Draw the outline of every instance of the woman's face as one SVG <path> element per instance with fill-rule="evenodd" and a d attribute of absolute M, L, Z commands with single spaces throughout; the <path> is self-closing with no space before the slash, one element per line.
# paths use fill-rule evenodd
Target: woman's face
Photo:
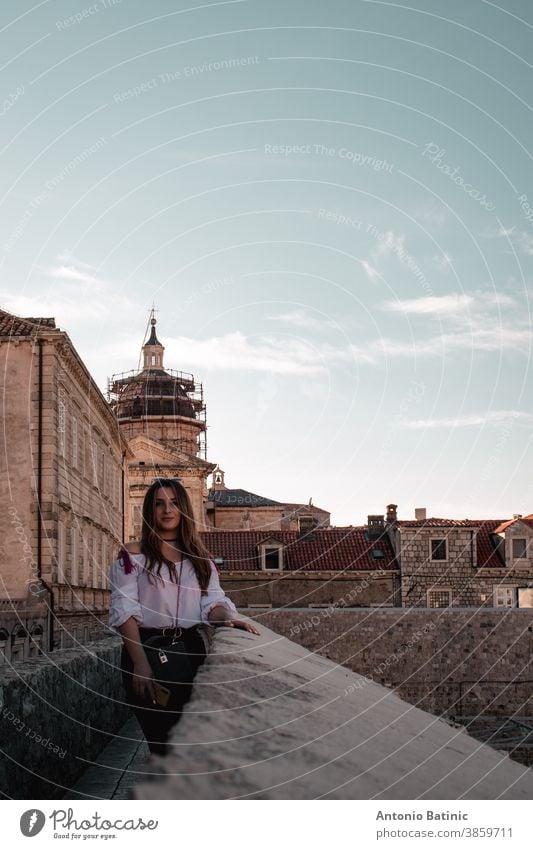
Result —
<path fill-rule="evenodd" d="M 173 539 L 176 537 L 176 532 L 181 520 L 181 515 L 178 509 L 176 496 L 173 489 L 169 487 L 160 487 L 155 491 L 154 498 L 154 512 L 155 528 L 162 538 Z"/>

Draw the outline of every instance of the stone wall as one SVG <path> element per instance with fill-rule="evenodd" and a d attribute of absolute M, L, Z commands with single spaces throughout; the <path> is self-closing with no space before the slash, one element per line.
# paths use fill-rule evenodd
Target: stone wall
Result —
<path fill-rule="evenodd" d="M 254 615 L 257 621 L 296 642 L 379 683 L 395 688 L 401 697 L 431 712 L 449 716 L 506 715 L 533 716 L 533 670 L 531 661 L 533 645 L 533 610 L 455 609 L 432 610 L 416 608 L 406 609 L 381 609 L 265 611 Z"/>
<path fill-rule="evenodd" d="M 36 551 L 37 519 L 34 490 L 30 484 L 34 474 L 34 460 L 37 448 L 37 430 L 32 428 L 28 410 L 32 410 L 37 384 L 37 356 L 30 341 L 2 341 L 0 343 L 0 366 L 3 384 L 3 402 L 4 420 L 0 448 L 0 498 L 2 506 L 0 513 L 0 566 L 2 579 L 0 590 L 0 597 L 26 599 L 28 584 L 36 577 Z"/>
<path fill-rule="evenodd" d="M 2 793 L 11 798 L 23 799 L 60 798 L 86 767 L 85 759 L 94 759 L 129 716 L 129 709 L 122 703 L 123 695 L 119 669 L 121 638 L 110 638 L 87 646 L 82 649 L 53 652 L 49 658 L 45 656 L 0 669 L 0 722 L 2 745 L 0 761 L 0 785 Z"/>
<path fill-rule="evenodd" d="M 264 571 L 246 572 L 223 570 L 221 574 L 221 582 L 225 591 L 232 599 L 238 607 L 245 607 L 265 605 L 275 607 L 291 606 L 301 607 L 311 605 L 327 606 L 332 605 L 346 607 L 393 606 L 399 587 L 399 578 L 391 572 L 343 572 L 340 577 L 331 572 L 299 572 L 295 574 L 289 571 L 278 573 Z"/>

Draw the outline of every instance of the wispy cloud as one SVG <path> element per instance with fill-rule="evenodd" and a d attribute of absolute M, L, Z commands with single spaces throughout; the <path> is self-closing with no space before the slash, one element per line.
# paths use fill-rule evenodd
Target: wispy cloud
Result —
<path fill-rule="evenodd" d="M 448 272 L 453 262 L 453 257 L 447 253 L 443 252 L 442 254 L 437 254 L 431 257 L 430 263 L 436 271 L 440 273 L 444 273 Z"/>
<path fill-rule="evenodd" d="M 497 326 L 493 328 L 473 327 L 466 331 L 451 333 L 443 333 L 431 337 L 417 338 L 413 341 L 396 340 L 391 338 L 383 337 L 372 344 L 370 353 L 374 355 L 380 353 L 389 357 L 439 357 L 452 352 L 492 352 L 515 351 L 529 354 L 532 342 L 531 332 L 529 328 L 517 329 L 510 327 Z"/>
<path fill-rule="evenodd" d="M 315 329 L 319 330 L 339 327 L 338 323 L 332 319 L 324 315 L 313 315 L 304 309 L 297 309 L 283 313 L 266 316 L 268 320 L 278 323 L 288 324 L 296 328 L 302 328 Z"/>
<path fill-rule="evenodd" d="M 518 247 L 518 249 L 522 254 L 530 256 L 533 255 L 533 236 L 525 232 L 521 232 L 516 238 L 515 242 Z"/>
<path fill-rule="evenodd" d="M 455 417 L 435 419 L 422 419 L 407 421 L 404 418 L 398 425 L 403 428 L 419 430 L 422 429 L 445 429 L 464 428 L 484 426 L 497 426 L 503 423 L 512 421 L 527 427 L 533 423 L 533 414 L 510 410 L 497 410 L 483 413 L 476 413 Z"/>
<path fill-rule="evenodd" d="M 474 299 L 471 295 L 461 294 L 453 294 L 442 296 L 431 296 L 414 299 L 388 301 L 382 304 L 382 309 L 391 312 L 397 312 L 406 315 L 419 315 L 440 317 L 445 316 L 453 316 L 461 313 L 471 305 Z"/>
<path fill-rule="evenodd" d="M 46 276 L 54 279 L 85 283 L 93 285 L 99 285 L 104 283 L 95 276 L 72 265 L 62 265 L 60 266 L 54 266 L 46 270 Z"/>
<path fill-rule="evenodd" d="M 517 253 L 527 256 L 533 256 L 533 235 L 525 231 L 520 231 L 513 227 L 506 228 L 501 226 L 496 232 L 496 236 L 500 238 L 504 238 L 510 241 Z M 488 231 L 487 238 L 494 238 L 494 231 Z M 508 253 L 512 252 L 509 248 Z"/>
<path fill-rule="evenodd" d="M 380 307 L 384 310 L 390 312 L 396 312 L 408 315 L 433 316 L 437 318 L 468 318 L 468 312 L 473 313 L 479 311 L 495 308 L 515 306 L 515 301 L 510 296 L 497 292 L 478 292 L 470 294 L 464 293 L 454 293 L 447 295 L 422 297 L 422 298 L 388 301 L 384 302 Z"/>
<path fill-rule="evenodd" d="M 111 323 L 118 314 L 128 316 L 136 307 L 124 288 L 118 283 L 103 278 L 95 267 L 78 259 L 69 253 L 61 253 L 53 265 L 39 270 L 38 280 L 29 282 L 25 291 L 17 291 L 12 286 L 0 288 L 0 296 L 4 308 L 15 314 L 23 316 L 54 316 L 59 326 L 76 329 L 80 324 L 86 326 L 88 320 L 97 321 L 99 328 L 107 317 Z M 38 291 L 34 294 L 37 281 L 39 285 Z"/>
<path fill-rule="evenodd" d="M 442 206 L 435 203 L 428 203 L 417 208 L 412 216 L 418 221 L 433 228 L 443 228 L 451 216 L 447 209 Z"/>
<path fill-rule="evenodd" d="M 321 345 L 319 349 L 305 341 L 288 339 L 272 335 L 249 337 L 238 331 L 221 336 L 204 339 L 197 339 L 189 337 L 180 337 L 166 341 L 167 359 L 181 362 L 194 367 L 195 371 L 212 370 L 249 371 L 291 375 L 308 375 L 323 372 L 329 363 L 336 361 L 335 349 L 328 350 Z"/>
<path fill-rule="evenodd" d="M 370 280 L 374 280 L 380 277 L 380 274 L 376 267 L 366 260 L 361 260 L 361 264 L 367 276 Z"/>

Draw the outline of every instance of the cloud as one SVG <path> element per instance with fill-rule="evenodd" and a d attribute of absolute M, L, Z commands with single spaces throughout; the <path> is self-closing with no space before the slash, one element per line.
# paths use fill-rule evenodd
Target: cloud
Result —
<path fill-rule="evenodd" d="M 431 296 L 413 299 L 390 301 L 384 302 L 381 309 L 391 312 L 397 312 L 407 315 L 429 315 L 437 317 L 448 316 L 453 316 L 461 313 L 473 304 L 474 299 L 471 295 L 461 294 L 453 294 L 441 296 Z"/>
<path fill-rule="evenodd" d="M 380 277 L 378 270 L 369 262 L 365 260 L 361 260 L 361 264 L 365 272 L 370 280 L 373 280 Z"/>
<path fill-rule="evenodd" d="M 17 315 L 26 316 L 54 316 L 59 327 L 65 327 L 69 332 L 80 328 L 86 330 L 88 320 L 98 322 L 99 330 L 107 319 L 111 325 L 119 314 L 127 317 L 138 312 L 139 308 L 128 296 L 124 287 L 117 283 L 100 277 L 97 268 L 79 260 L 70 254 L 64 252 L 58 256 L 55 264 L 38 270 L 48 281 L 38 280 L 37 294 L 32 294 L 37 287 L 36 283 L 28 283 L 24 291 L 18 291 L 12 286 L 0 289 L 0 296 L 4 308 Z"/>
<path fill-rule="evenodd" d="M 516 238 L 515 243 L 518 248 L 519 252 L 525 255 L 532 256 L 533 254 L 533 236 L 527 233 L 523 232 Z"/>
<path fill-rule="evenodd" d="M 533 256 L 533 236 L 527 232 L 523 231 L 518 231 L 513 227 L 508 228 L 500 227 L 496 232 L 496 236 L 500 238 L 506 238 L 512 243 L 516 251 L 521 254 L 527 256 Z M 494 234 L 493 232 L 488 232 L 487 237 L 492 238 Z M 506 251 L 509 253 L 512 251 Z"/>
<path fill-rule="evenodd" d="M 193 366 L 196 371 L 211 370 L 252 371 L 276 374 L 308 375 L 323 372 L 331 356 L 321 345 L 320 351 L 312 345 L 302 340 L 294 340 L 272 336 L 248 337 L 238 331 L 221 336 L 202 339 L 182 337 L 166 341 L 167 359 L 181 362 Z"/>
<path fill-rule="evenodd" d="M 443 429 L 486 426 L 496 426 L 509 421 L 514 421 L 525 426 L 530 426 L 533 422 L 533 414 L 526 413 L 512 410 L 501 410 L 497 411 L 491 411 L 484 413 L 477 413 L 450 418 L 416 420 L 406 421 L 404 418 L 399 424 L 402 428 L 413 429 Z"/>
<path fill-rule="evenodd" d="M 434 229 L 436 228 L 440 229 L 444 227 L 450 217 L 450 214 L 446 208 L 435 203 L 429 203 L 416 209 L 413 214 L 415 220 L 429 226 Z"/>
<path fill-rule="evenodd" d="M 492 328 L 471 327 L 462 332 L 445 333 L 412 341 L 395 340 L 385 337 L 373 343 L 370 350 L 370 354 L 380 353 L 389 357 L 424 357 L 443 356 L 451 352 L 501 352 L 505 350 L 511 350 L 529 354 L 532 341 L 530 328 L 517 329 L 510 327 L 497 326 Z"/>
<path fill-rule="evenodd" d="M 502 307 L 513 307 L 517 305 L 513 298 L 501 292 L 489 291 L 476 291 L 470 294 L 466 293 L 453 293 L 448 295 L 420 297 L 422 298 L 388 301 L 382 303 L 381 309 L 388 312 L 392 312 L 415 316 L 428 316 L 443 320 L 448 319 L 475 330 L 476 321 L 480 318 L 484 327 L 490 314 L 496 307 L 499 311 Z M 490 319 L 493 323 L 498 316 L 491 315 Z"/>
<path fill-rule="evenodd" d="M 433 256 L 430 261 L 433 267 L 440 273 L 446 273 L 449 269 L 453 262 L 453 258 L 447 253 L 443 252 L 442 254 L 438 254 Z"/>
<path fill-rule="evenodd" d="M 338 323 L 331 319 L 324 316 L 317 317 L 309 314 L 305 309 L 296 309 L 288 312 L 275 315 L 271 315 L 267 316 L 267 320 L 273 321 L 277 323 L 285 323 L 297 328 L 322 329 L 339 327 Z"/>
<path fill-rule="evenodd" d="M 55 279 L 86 283 L 93 285 L 102 285 L 104 281 L 99 280 L 97 277 L 71 265 L 69 266 L 61 265 L 63 266 L 55 266 L 47 269 L 46 276 Z"/>

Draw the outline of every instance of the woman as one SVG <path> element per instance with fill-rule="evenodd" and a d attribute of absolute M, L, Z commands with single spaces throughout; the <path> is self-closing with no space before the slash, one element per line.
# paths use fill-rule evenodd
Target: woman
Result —
<path fill-rule="evenodd" d="M 220 587 L 218 574 L 195 528 L 189 496 L 177 479 L 158 479 L 149 488 L 143 501 L 141 541 L 126 544 L 119 554 L 119 559 L 112 564 L 110 578 L 112 590 L 109 626 L 121 634 L 124 643 L 121 662 L 124 684 L 130 704 L 143 730 L 151 752 L 165 755 L 169 730 L 179 719 L 183 705 L 190 695 L 192 677 L 205 658 L 206 650 L 204 638 L 198 626 L 203 624 L 241 628 L 255 634 L 260 633 L 251 625 L 236 618 L 236 608 Z M 148 643 L 164 634 L 185 645 L 183 683 L 173 690 L 171 695 L 180 702 L 171 709 L 163 705 L 169 693 L 157 685 L 147 654 L 150 650 Z"/>

